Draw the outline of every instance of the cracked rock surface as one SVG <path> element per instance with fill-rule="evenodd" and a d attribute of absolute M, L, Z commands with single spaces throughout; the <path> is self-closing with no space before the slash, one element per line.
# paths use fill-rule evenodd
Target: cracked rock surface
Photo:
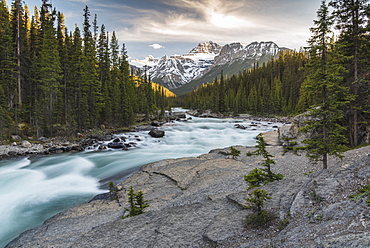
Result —
<path fill-rule="evenodd" d="M 272 165 L 273 172 L 285 175 L 284 179 L 261 187 L 269 192 L 272 199 L 265 202 L 265 209 L 276 217 L 265 228 L 255 229 L 245 224 L 245 218 L 252 211 L 244 208 L 248 192 L 243 177 L 256 167 L 260 167 L 261 156 L 247 157 L 245 152 L 255 150 L 255 148 L 235 146 L 242 154 L 235 160 L 224 155 L 230 148 L 216 150 L 196 158 L 169 159 L 145 165 L 130 177 L 119 184 L 119 204 L 102 195 L 89 202 L 67 210 L 49 219 L 41 226 L 25 232 L 6 247 L 168 247 L 370 247 L 370 209 L 365 198 L 353 202 L 349 195 L 356 194 L 358 189 L 370 183 L 370 146 L 346 152 L 342 160 L 329 158 L 329 169 L 321 170 L 322 165 L 311 162 L 302 154 L 284 153 L 283 148 L 279 146 L 268 147 L 268 151 L 273 155 L 276 164 Z M 149 206 L 144 214 L 124 219 L 120 217 L 126 214 L 123 207 L 127 207 L 127 192 L 132 185 L 135 191 L 142 190 Z"/>

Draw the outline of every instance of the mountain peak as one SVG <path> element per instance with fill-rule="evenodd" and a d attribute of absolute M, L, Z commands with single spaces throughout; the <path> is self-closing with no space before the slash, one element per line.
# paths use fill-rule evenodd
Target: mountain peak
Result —
<path fill-rule="evenodd" d="M 149 55 L 144 61 L 130 61 L 133 65 L 141 63 L 147 65 L 149 68 L 147 73 L 150 74 L 153 81 L 162 85 L 169 89 L 174 89 L 204 76 L 214 68 L 227 64 L 231 65 L 236 62 L 248 68 L 250 68 L 254 61 L 259 61 L 264 58 L 269 59 L 277 55 L 282 49 L 272 42 L 253 42 L 247 45 L 240 42 L 235 42 L 222 46 L 212 41 L 200 43 L 187 54 L 180 55 L 164 56 L 159 59 L 156 59 Z M 246 68 L 241 68 L 237 67 L 241 70 Z M 208 79 L 209 82 L 212 78 Z"/>
<path fill-rule="evenodd" d="M 197 47 L 193 48 L 190 52 L 191 53 L 209 53 L 218 54 L 220 51 L 222 47 L 218 44 L 213 42 L 214 41 L 208 41 L 210 42 L 199 43 Z"/>

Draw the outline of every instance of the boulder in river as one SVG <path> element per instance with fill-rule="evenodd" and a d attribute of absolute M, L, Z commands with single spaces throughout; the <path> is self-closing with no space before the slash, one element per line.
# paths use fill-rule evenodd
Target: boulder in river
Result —
<path fill-rule="evenodd" d="M 160 138 L 164 136 L 165 136 L 165 132 L 162 130 L 156 129 L 152 129 L 151 131 L 150 129 L 149 135 L 155 138 Z"/>
<path fill-rule="evenodd" d="M 115 138 L 112 142 L 108 143 L 107 147 L 108 146 L 110 148 L 117 149 L 126 148 L 125 144 L 122 142 L 120 138 Z"/>

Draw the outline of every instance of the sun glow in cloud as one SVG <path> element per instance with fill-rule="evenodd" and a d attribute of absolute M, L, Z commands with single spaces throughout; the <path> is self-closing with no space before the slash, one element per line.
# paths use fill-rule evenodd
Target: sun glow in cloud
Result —
<path fill-rule="evenodd" d="M 221 44 L 236 42 L 246 43 L 254 41 L 264 41 L 271 40 L 282 46 L 296 48 L 298 44 L 304 44 L 310 34 L 307 27 L 311 27 L 312 21 L 307 22 L 304 18 L 308 9 L 299 8 L 306 0 L 282 0 L 278 3 L 273 0 L 234 0 L 230 1 L 220 0 L 202 0 L 198 1 L 190 0 L 150 0 L 159 4 L 155 7 L 137 8 L 120 2 L 123 15 L 119 15 L 121 22 L 127 25 L 116 32 L 121 40 L 127 42 L 145 42 L 146 46 L 157 43 L 166 45 L 166 50 L 171 49 L 167 42 L 189 42 L 198 43 L 208 39 Z M 151 46 L 151 48 L 159 51 L 162 49 Z M 321 0 L 312 0 L 317 2 L 318 7 Z M 315 15 L 316 8 L 311 11 Z M 114 9 L 121 9 L 118 5 Z M 315 5 L 310 1 L 310 6 Z"/>
<path fill-rule="evenodd" d="M 242 19 L 235 16 L 227 15 L 220 13 L 212 12 L 214 13 L 209 13 L 209 22 L 217 27 L 224 28 L 238 28 L 242 26 L 252 26 L 252 23 L 248 21 Z"/>

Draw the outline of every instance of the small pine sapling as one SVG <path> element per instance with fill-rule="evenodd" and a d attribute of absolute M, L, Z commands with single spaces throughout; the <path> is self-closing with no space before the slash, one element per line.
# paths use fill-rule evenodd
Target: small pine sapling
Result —
<path fill-rule="evenodd" d="M 126 211 L 129 211 L 129 214 L 126 216 L 129 217 L 138 215 L 138 211 L 137 207 L 135 203 L 135 193 L 133 187 L 131 186 L 128 192 L 128 200 L 129 208 L 125 208 Z"/>
<path fill-rule="evenodd" d="M 244 175 L 244 179 L 249 185 L 247 189 L 255 188 L 256 187 L 260 187 L 266 180 L 266 176 L 264 172 L 259 168 L 256 168 L 251 171 L 250 171 L 248 175 Z"/>
<path fill-rule="evenodd" d="M 135 198 L 136 204 L 138 209 L 136 210 L 138 211 L 137 214 L 141 214 L 144 213 L 144 209 L 150 206 L 147 204 L 145 204 L 149 201 L 144 199 L 144 196 L 142 191 L 138 191 L 138 192 L 139 193 L 135 194 Z"/>
<path fill-rule="evenodd" d="M 264 206 L 264 202 L 269 199 L 273 199 L 269 196 L 269 193 L 265 190 L 260 189 L 256 189 L 251 192 L 250 197 L 246 198 L 249 204 L 246 207 L 246 208 L 251 209 L 255 212 L 257 213 L 262 211 Z"/>
<path fill-rule="evenodd" d="M 259 189 L 255 189 L 257 190 L 252 191 L 250 197 L 246 198 L 246 200 L 250 203 L 245 207 L 254 211 L 253 212 L 253 213 L 247 216 L 246 221 L 246 223 L 252 226 L 253 227 L 258 227 L 262 226 L 271 220 L 272 217 L 267 211 L 263 210 L 265 200 L 272 199 L 267 191 Z"/>
<path fill-rule="evenodd" d="M 129 207 L 124 209 L 129 212 L 127 216 L 123 217 L 124 218 L 135 216 L 144 213 L 144 209 L 150 206 L 147 204 L 145 204 L 149 201 L 144 199 L 144 195 L 142 191 L 138 191 L 138 193 L 135 193 L 135 192 L 132 186 L 131 186 L 128 192 L 128 201 Z"/>
<path fill-rule="evenodd" d="M 118 189 L 111 180 L 108 184 L 109 190 L 109 195 L 111 200 L 115 200 L 119 203 L 118 193 Z"/>
<path fill-rule="evenodd" d="M 254 147 L 259 148 L 255 151 L 253 152 L 249 152 L 245 155 L 249 156 L 256 155 L 256 156 L 261 155 L 264 159 L 264 160 L 262 164 L 265 168 L 259 169 L 264 172 L 264 176 L 265 178 L 260 182 L 266 184 L 274 181 L 281 180 L 285 177 L 281 174 L 276 174 L 271 171 L 271 165 L 276 163 L 275 162 L 275 161 L 270 158 L 275 157 L 269 153 L 266 149 L 266 144 L 261 134 L 260 133 L 257 137 L 257 145 Z M 255 176 L 262 177 L 263 177 L 261 173 Z M 253 172 L 255 174 L 256 172 L 257 171 Z M 250 175 L 252 172 L 251 170 Z M 252 177 L 252 175 L 249 176 Z"/>
<path fill-rule="evenodd" d="M 241 152 L 240 151 L 240 150 L 237 149 L 233 147 L 230 147 L 230 153 L 229 151 L 228 155 L 231 155 L 233 159 L 237 159 L 238 155 L 239 157 Z"/>

